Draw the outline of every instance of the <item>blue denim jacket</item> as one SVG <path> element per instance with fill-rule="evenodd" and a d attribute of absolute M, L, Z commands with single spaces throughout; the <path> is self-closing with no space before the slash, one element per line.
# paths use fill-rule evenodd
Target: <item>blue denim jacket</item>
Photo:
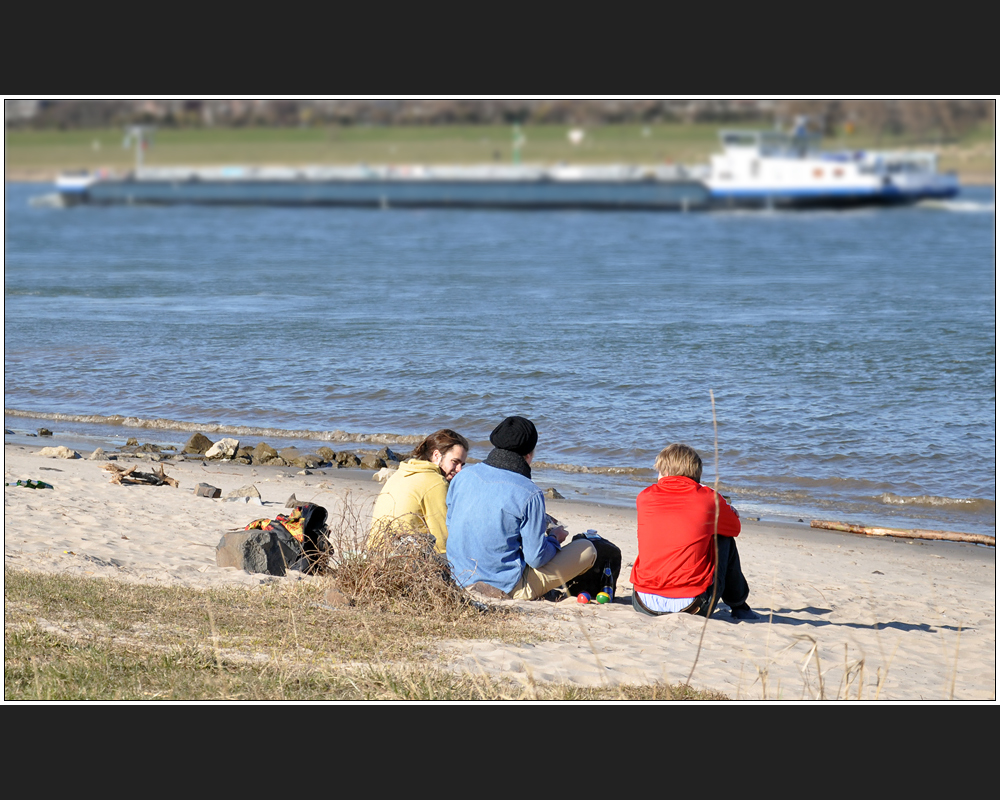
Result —
<path fill-rule="evenodd" d="M 509 593 L 519 581 L 526 565 L 538 568 L 543 566 L 557 554 L 559 546 L 554 537 L 546 535 L 545 501 L 543 493 L 530 479 L 510 471 L 480 463 L 463 468 L 450 482 L 447 497 L 447 556 L 457 582 L 463 587 L 481 581 Z"/>

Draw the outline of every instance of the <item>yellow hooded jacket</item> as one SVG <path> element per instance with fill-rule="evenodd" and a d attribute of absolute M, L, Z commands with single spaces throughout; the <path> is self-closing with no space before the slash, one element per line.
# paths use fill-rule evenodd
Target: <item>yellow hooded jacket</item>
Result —
<path fill-rule="evenodd" d="M 400 464 L 397 470 L 386 482 L 374 504 L 372 522 L 368 540 L 369 547 L 375 545 L 387 527 L 406 529 L 419 533 L 430 533 L 436 540 L 435 550 L 443 555 L 446 551 L 447 529 L 446 524 L 448 483 L 440 469 L 431 462 L 415 459 L 410 459 Z"/>

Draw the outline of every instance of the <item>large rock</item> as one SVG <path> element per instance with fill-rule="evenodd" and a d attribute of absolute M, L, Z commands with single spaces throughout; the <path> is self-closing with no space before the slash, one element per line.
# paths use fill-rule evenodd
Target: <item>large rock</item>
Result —
<path fill-rule="evenodd" d="M 324 460 L 328 462 L 335 462 L 338 454 L 330 448 L 325 446 L 318 448 L 317 453 Z"/>
<path fill-rule="evenodd" d="M 232 459 L 236 454 L 239 448 L 239 440 L 232 438 L 223 438 L 216 443 L 203 454 L 207 459 Z"/>
<path fill-rule="evenodd" d="M 377 453 L 377 456 L 384 460 L 387 464 L 390 462 L 395 462 L 399 463 L 405 458 L 388 447 L 386 447 Z"/>
<path fill-rule="evenodd" d="M 249 446 L 240 446 L 233 457 L 233 461 L 237 463 L 248 464 L 253 464 L 253 452 L 254 448 Z"/>
<path fill-rule="evenodd" d="M 48 447 L 42 448 L 38 451 L 38 455 L 45 457 L 55 458 L 72 459 L 81 458 L 78 452 L 64 446 Z"/>
<path fill-rule="evenodd" d="M 301 546 L 289 535 L 282 536 L 271 531 L 251 530 L 224 533 L 217 546 L 216 555 L 217 565 L 224 568 L 233 567 L 251 573 L 263 573 L 280 576 L 285 575 L 288 568 L 298 563 L 302 556 Z"/>
<path fill-rule="evenodd" d="M 141 445 L 131 443 L 137 441 L 132 437 L 127 445 L 119 446 L 118 450 L 125 454 L 135 455 L 140 456 L 144 454 L 154 455 L 158 455 L 162 448 L 158 445 L 151 443 L 145 443 Z"/>
<path fill-rule="evenodd" d="M 182 450 L 181 453 L 203 455 L 213 446 L 213 442 L 201 433 L 194 433 L 190 438 Z"/>
<path fill-rule="evenodd" d="M 277 451 L 272 447 L 264 442 L 260 442 L 253 450 L 253 459 L 255 463 L 264 464 L 274 458 L 278 457 Z"/>
<path fill-rule="evenodd" d="M 357 467 L 361 460 L 353 453 L 344 451 L 337 454 L 336 459 L 337 466 L 340 468 Z"/>
<path fill-rule="evenodd" d="M 360 459 L 360 468 L 367 470 L 379 470 L 386 467 L 386 462 L 380 456 L 373 454 L 367 454 Z"/>
<path fill-rule="evenodd" d="M 243 497 L 260 499 L 261 496 L 255 485 L 251 484 L 228 492 L 225 496 L 226 499 L 233 498 L 239 498 Z"/>

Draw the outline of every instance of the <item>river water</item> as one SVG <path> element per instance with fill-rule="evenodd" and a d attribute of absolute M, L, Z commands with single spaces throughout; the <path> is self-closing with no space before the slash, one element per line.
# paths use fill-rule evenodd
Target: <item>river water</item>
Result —
<path fill-rule="evenodd" d="M 156 207 L 42 208 L 28 205 L 46 186 L 7 183 L 5 205 L 4 407 L 10 442 L 43 425 L 89 443 L 120 443 L 126 438 L 179 445 L 195 430 L 257 442 L 407 444 L 440 427 L 452 427 L 474 440 L 473 457 L 486 457 L 490 429 L 507 414 L 527 415 L 539 426 L 536 481 L 571 498 L 627 505 L 655 478 L 651 465 L 662 446 L 680 440 L 698 449 L 706 463 L 704 482 L 715 481 L 714 395 L 720 484 L 744 515 L 772 520 L 821 518 L 858 523 L 995 533 L 996 450 L 995 211 L 993 188 L 967 188 L 956 201 L 915 207 L 827 212 L 653 213 Z"/>

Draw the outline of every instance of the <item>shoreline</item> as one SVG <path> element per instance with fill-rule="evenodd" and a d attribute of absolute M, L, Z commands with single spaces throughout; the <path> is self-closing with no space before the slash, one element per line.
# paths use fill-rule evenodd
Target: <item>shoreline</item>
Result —
<path fill-rule="evenodd" d="M 90 453 L 98 446 L 110 451 L 122 448 L 131 436 L 167 449 L 163 458 L 169 457 L 172 446 L 178 454 L 192 434 L 199 433 L 214 441 L 226 437 L 238 439 L 241 444 L 262 442 L 281 450 L 288 447 L 299 449 L 302 456 L 325 448 L 354 453 L 360 458 L 376 454 L 385 447 L 405 455 L 424 437 L 418 435 L 287 429 L 215 423 L 194 423 L 172 419 L 37 412 L 5 408 L 5 442 L 40 448 L 57 442 Z M 912 498 L 913 504 L 907 504 L 905 495 L 890 494 L 898 503 L 885 502 L 885 508 L 861 507 L 859 502 L 872 500 L 858 495 L 831 500 L 822 496 L 787 498 L 760 492 L 752 483 L 748 483 L 721 481 L 720 492 L 733 497 L 745 520 L 795 524 L 817 519 L 830 523 L 883 528 L 956 531 L 966 535 L 996 536 L 991 511 L 996 507 L 991 499 L 930 497 L 930 510 L 950 502 L 951 514 L 928 513 L 927 494 Z M 653 468 L 630 465 L 581 465 L 553 460 L 537 459 L 533 470 L 535 482 L 562 497 L 626 508 L 634 507 L 635 495 L 656 481 Z M 474 441 L 470 464 L 482 459 L 490 449 L 488 441 Z M 54 429 L 54 437 L 38 438 L 35 425 L 48 420 Z M 23 425 L 26 420 L 38 421 L 30 429 Z M 978 515 L 970 520 L 962 513 Z"/>
<path fill-rule="evenodd" d="M 452 669 L 574 684 L 684 682 L 697 656 L 693 685 L 722 691 L 734 700 L 847 698 L 854 699 L 987 701 L 995 699 L 995 549 L 969 544 L 901 539 L 878 539 L 790 524 L 746 522 L 737 543 L 751 590 L 750 605 L 762 615 L 761 621 L 736 623 L 721 609 L 710 620 L 680 615 L 650 619 L 631 609 L 630 566 L 636 555 L 635 510 L 575 499 L 546 501 L 548 510 L 574 534 L 592 528 L 622 548 L 623 562 L 616 600 L 611 606 L 582 606 L 571 603 L 501 601 L 517 607 L 555 638 L 533 646 L 510 646 L 489 642 L 439 642 L 439 659 Z M 5 482 L 34 477 L 54 486 L 48 490 L 5 486 L 5 568 L 199 588 L 242 586 L 250 590 L 276 581 L 321 580 L 302 576 L 279 578 L 217 567 L 214 549 L 223 532 L 283 512 L 289 495 L 327 507 L 333 525 L 345 517 L 365 532 L 371 504 L 382 485 L 371 480 L 372 472 L 244 466 L 229 462 L 159 461 L 180 487 L 115 486 L 99 460 L 44 458 L 37 447 L 7 443 L 4 460 Z M 226 493 L 252 482 L 261 493 L 263 506 L 196 497 L 194 485 L 209 482 Z"/>
<path fill-rule="evenodd" d="M 182 458 L 170 451 L 164 453 L 160 460 L 154 460 L 142 453 L 107 451 L 106 455 L 112 457 L 91 462 L 85 448 L 76 450 L 80 457 L 68 460 L 75 462 L 86 461 L 102 466 L 109 463 L 146 464 L 152 469 L 162 466 L 169 473 L 172 468 L 183 472 L 196 471 L 255 479 L 250 483 L 294 481 L 296 476 L 311 479 L 301 481 L 309 485 L 331 484 L 324 489 L 349 491 L 373 500 L 383 484 L 375 479 L 378 471 L 359 467 L 338 469 L 337 465 L 304 469 L 295 465 L 277 466 L 243 464 L 227 460 L 208 460 L 191 453 Z M 805 521 L 779 520 L 762 520 L 745 516 L 740 518 L 744 530 L 760 530 L 813 542 L 818 541 L 849 542 L 861 539 L 872 542 L 896 541 L 943 548 L 942 553 L 953 552 L 952 547 L 973 547 L 990 551 L 994 547 L 967 542 L 912 539 L 908 537 L 872 536 L 814 527 Z M 563 498 L 546 498 L 547 510 L 559 509 L 562 516 L 554 515 L 558 520 L 591 518 L 602 515 L 614 518 L 636 518 L 634 504 L 630 506 L 603 499 Z M 73 449 L 70 437 L 41 437 L 38 444 L 5 442 L 5 453 L 35 456 L 44 448 L 66 446 Z M 44 476 L 26 475 L 15 478 L 44 480 Z M 265 508 L 275 505 L 278 500 L 265 500 Z M 224 493 L 238 487 L 219 487 Z M 536 485 L 546 488 L 537 478 L 532 478 Z M 62 459 L 51 458 L 52 463 L 58 464 Z"/>

